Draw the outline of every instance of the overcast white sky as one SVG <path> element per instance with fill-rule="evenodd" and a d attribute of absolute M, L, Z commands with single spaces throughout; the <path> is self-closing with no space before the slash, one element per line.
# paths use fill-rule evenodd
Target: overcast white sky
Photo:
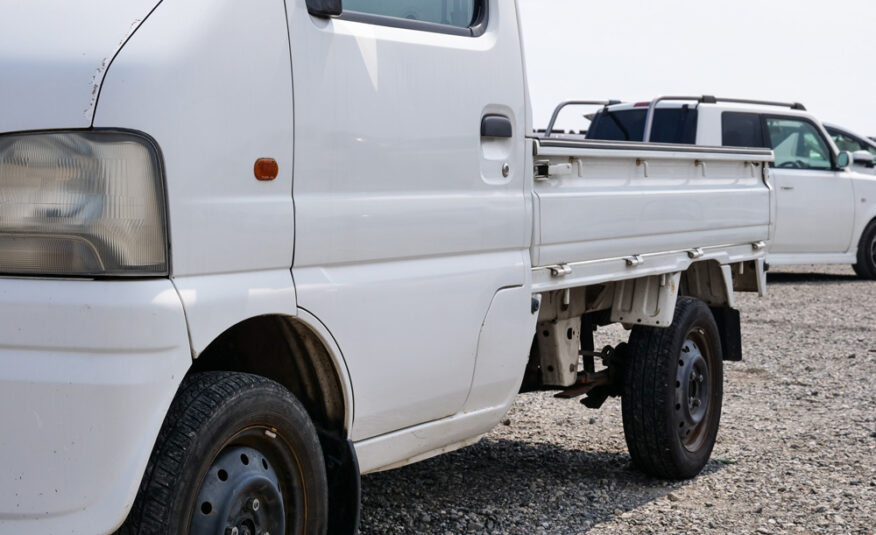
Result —
<path fill-rule="evenodd" d="M 837 123 L 866 135 L 876 136 L 876 0 L 530 0 L 518 0 L 521 11 L 535 128 L 544 128 L 556 103 L 568 99 L 618 99 L 630 101 L 648 100 L 662 94 L 710 94 L 719 96 L 803 102 L 808 110 L 824 121 Z"/>

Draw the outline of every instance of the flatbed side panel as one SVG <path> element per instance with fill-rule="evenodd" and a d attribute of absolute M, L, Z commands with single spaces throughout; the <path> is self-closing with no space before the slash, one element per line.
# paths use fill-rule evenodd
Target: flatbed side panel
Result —
<path fill-rule="evenodd" d="M 744 149 L 739 151 L 716 150 L 700 151 L 698 146 L 577 142 L 550 139 L 536 141 L 535 165 L 544 176 L 537 176 L 534 188 L 539 233 L 533 248 L 533 264 L 538 266 L 591 261 L 636 255 L 766 241 L 769 237 L 771 191 L 763 179 L 763 165 L 772 158 L 770 151 Z"/>
<path fill-rule="evenodd" d="M 564 264 L 568 269 L 568 273 L 561 277 L 556 276 L 548 265 L 533 268 L 532 283 L 532 290 L 534 294 L 552 291 L 600 284 L 612 281 L 619 281 L 669 273 L 686 271 L 694 261 L 699 262 L 713 260 L 723 265 L 754 261 L 762 266 L 767 254 L 764 249 L 755 250 L 749 243 L 736 245 L 722 245 L 702 249 L 703 256 L 695 260 L 691 259 L 687 251 L 667 251 L 641 255 L 641 264 L 633 266 L 626 261 L 626 257 L 618 257 Z"/>

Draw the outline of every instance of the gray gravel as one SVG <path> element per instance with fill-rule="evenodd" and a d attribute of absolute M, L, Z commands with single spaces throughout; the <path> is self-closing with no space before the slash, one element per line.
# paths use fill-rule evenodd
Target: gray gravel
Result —
<path fill-rule="evenodd" d="M 743 317 L 744 362 L 725 364 L 725 393 L 721 429 L 712 459 L 698 478 L 683 482 L 665 482 L 644 476 L 630 468 L 622 430 L 619 399 L 610 399 L 599 411 L 588 410 L 575 401 L 554 399 L 550 394 L 521 394 L 505 421 L 474 446 L 393 471 L 364 476 L 361 534 L 421 533 L 426 534 L 499 533 L 515 534 L 700 533 L 843 533 L 874 534 L 876 530 L 876 322 L 876 282 L 859 281 L 848 266 L 807 266 L 774 269 L 769 278 L 769 295 L 764 299 L 741 293 L 737 301 Z M 624 337 L 623 329 L 613 328 L 598 332 L 597 344 L 615 343 Z"/>

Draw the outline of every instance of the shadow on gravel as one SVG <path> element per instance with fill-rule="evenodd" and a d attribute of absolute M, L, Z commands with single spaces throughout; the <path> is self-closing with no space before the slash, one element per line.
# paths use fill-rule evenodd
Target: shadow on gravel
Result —
<path fill-rule="evenodd" d="M 860 282 L 862 279 L 853 274 L 811 273 L 797 273 L 769 272 L 767 275 L 767 281 L 771 284 L 803 284 L 808 283 L 812 284 L 836 282 Z"/>
<path fill-rule="evenodd" d="M 363 506 L 361 531 L 363 535 L 389 533 L 443 534 L 447 533 L 572 534 L 584 533 L 596 525 L 685 486 L 686 482 L 666 482 L 648 477 L 631 468 L 629 455 L 618 453 L 565 449 L 554 444 L 501 439 L 486 439 L 476 445 L 399 469 L 363 476 Z M 703 475 L 719 471 L 724 466 L 711 460 L 704 470 Z"/>

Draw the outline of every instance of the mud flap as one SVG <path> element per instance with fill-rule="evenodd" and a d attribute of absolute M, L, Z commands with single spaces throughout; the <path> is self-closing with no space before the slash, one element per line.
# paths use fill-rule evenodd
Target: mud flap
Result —
<path fill-rule="evenodd" d="M 738 310 L 726 307 L 713 307 L 711 310 L 715 319 L 719 332 L 722 351 L 722 356 L 724 361 L 741 361 L 742 359 L 740 314 Z"/>
<path fill-rule="evenodd" d="M 358 534 L 360 515 L 361 493 L 361 480 L 357 456 L 352 441 L 340 439 L 325 433 L 320 433 L 319 436 L 325 460 L 329 499 L 327 534 L 354 535 Z"/>

